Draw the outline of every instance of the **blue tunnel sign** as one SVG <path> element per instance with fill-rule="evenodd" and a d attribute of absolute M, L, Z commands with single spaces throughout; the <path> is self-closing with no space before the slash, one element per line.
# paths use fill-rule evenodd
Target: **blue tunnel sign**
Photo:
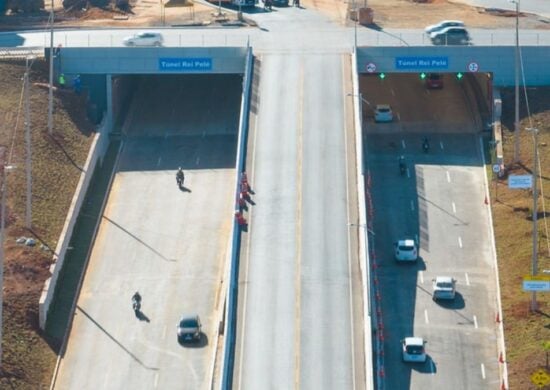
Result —
<path fill-rule="evenodd" d="M 449 65 L 448 57 L 395 57 L 395 69 L 408 69 L 413 70 L 424 69 L 428 70 L 433 69 L 447 69 Z"/>
<path fill-rule="evenodd" d="M 189 71 L 193 72 L 202 71 L 212 71 L 212 58 L 159 58 L 159 70 L 164 71 L 184 72 Z"/>

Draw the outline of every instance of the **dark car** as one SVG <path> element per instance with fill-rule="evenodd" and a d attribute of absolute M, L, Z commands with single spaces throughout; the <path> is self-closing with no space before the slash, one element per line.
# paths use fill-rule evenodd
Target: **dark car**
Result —
<path fill-rule="evenodd" d="M 437 45 L 467 45 L 470 41 L 470 37 L 466 29 L 462 27 L 449 27 L 442 30 L 432 33 L 430 37 L 433 43 Z"/>
<path fill-rule="evenodd" d="M 430 73 L 426 78 L 426 87 L 432 89 L 438 89 L 443 88 L 443 78 L 441 74 L 435 73 Z"/>
<path fill-rule="evenodd" d="M 184 315 L 181 319 L 177 327 L 177 336 L 180 343 L 191 341 L 199 341 L 201 336 L 201 324 L 200 319 L 198 315 L 194 315 L 186 316 Z"/>

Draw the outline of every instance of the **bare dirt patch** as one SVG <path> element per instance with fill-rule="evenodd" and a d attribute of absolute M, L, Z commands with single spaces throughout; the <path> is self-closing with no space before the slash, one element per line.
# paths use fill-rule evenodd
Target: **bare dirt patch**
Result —
<path fill-rule="evenodd" d="M 47 82 L 47 64 L 42 60 L 35 60 L 30 71 L 30 116 L 31 120 L 33 193 L 32 202 L 32 231 L 24 228 L 26 199 L 24 121 L 22 101 L 22 77 L 25 71 L 24 61 L 0 62 L 0 119 L 0 146 L 4 163 L 15 166 L 7 175 L 6 244 L 5 248 L 3 306 L 3 370 L 0 375 L 0 389 L 35 389 L 48 387 L 56 357 L 56 345 L 38 329 L 38 303 L 44 281 L 50 276 L 49 270 L 52 260 L 52 253 L 43 247 L 55 248 L 80 172 L 75 166 L 83 164 L 90 146 L 92 127 L 85 117 L 85 96 L 75 96 L 71 91 L 56 91 L 55 96 L 54 135 L 50 136 L 47 131 L 47 113 L 48 91 L 43 87 Z M 33 247 L 15 243 L 18 237 L 31 237 L 37 241 Z M 71 162 L 62 149 L 70 152 Z"/>

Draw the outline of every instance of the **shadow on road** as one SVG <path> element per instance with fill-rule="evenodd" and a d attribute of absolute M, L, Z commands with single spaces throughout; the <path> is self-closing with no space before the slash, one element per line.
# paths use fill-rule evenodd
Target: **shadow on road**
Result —
<path fill-rule="evenodd" d="M 103 218 L 105 219 L 117 227 L 142 244 L 164 260 L 167 261 L 175 262 L 178 260 L 176 259 L 170 259 L 166 257 L 155 249 L 130 232 L 114 221 L 104 215 Z"/>
<path fill-rule="evenodd" d="M 146 365 L 135 355 L 117 340 L 104 328 L 87 313 L 87 312 L 77 305 L 75 309 L 83 314 L 103 332 L 108 337 L 114 342 L 123 350 L 133 359 L 138 363 L 145 368 L 149 370 L 154 370 L 156 371 L 160 369 L 156 367 L 150 367 Z"/>

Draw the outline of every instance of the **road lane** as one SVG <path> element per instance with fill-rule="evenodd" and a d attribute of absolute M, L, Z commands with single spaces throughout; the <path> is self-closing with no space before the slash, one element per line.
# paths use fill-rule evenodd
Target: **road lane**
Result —
<path fill-rule="evenodd" d="M 231 84 L 237 88 L 208 98 L 214 102 L 218 99 L 224 101 L 225 107 L 216 119 L 205 123 L 203 119 L 210 114 L 199 108 L 203 101 L 184 100 L 181 95 L 189 91 L 190 81 L 175 78 L 142 80 L 141 92 L 135 95 L 130 123 L 125 127 L 124 146 L 117 165 L 114 179 L 82 287 L 66 352 L 61 362 L 56 388 L 61 389 L 156 389 L 180 388 L 182 383 L 194 389 L 209 389 L 213 352 L 216 347 L 218 319 L 215 311 L 232 221 L 236 132 L 240 98 L 239 80 L 236 76 Z M 196 346 L 182 346 L 176 340 L 176 326 L 183 313 L 198 313 L 203 323 L 203 338 Z M 137 319 L 131 308 L 131 297 L 136 290 L 143 296 L 141 314 Z M 185 191 L 176 187 L 175 172 L 181 165 L 186 172 Z M 172 95 L 162 97 L 163 83 L 177 84 Z M 169 120 L 163 121 L 176 102 L 186 102 Z M 214 91 L 206 80 L 204 90 Z M 154 104 L 161 99 L 166 104 Z"/>
<path fill-rule="evenodd" d="M 496 311 L 496 283 L 494 279 L 494 261 L 489 236 L 487 207 L 484 203 L 484 169 L 476 127 L 458 84 L 447 82 L 443 90 L 430 94 L 422 94 L 423 87 L 414 76 L 400 76 L 399 82 L 381 84 L 378 80 L 366 77 L 363 81 L 364 95 L 367 100 L 377 102 L 394 96 L 385 89 L 389 84 L 396 88 L 394 100 L 390 101 L 401 114 L 401 122 L 392 125 L 384 132 L 385 124 L 367 123 L 368 164 L 371 172 L 374 209 L 375 250 L 377 254 L 384 326 L 385 386 L 392 389 L 420 389 L 445 387 L 467 389 L 491 388 L 499 385 L 499 369 L 497 360 L 497 329 L 490 315 Z M 428 361 L 424 364 L 406 364 L 402 362 L 399 340 L 410 335 L 420 336 L 427 340 Z M 395 264 L 391 242 L 403 236 L 420 237 L 419 259 L 416 264 Z M 457 296 L 454 302 L 433 302 L 432 297 L 432 279 L 441 275 L 457 278 Z M 408 178 L 399 174 L 397 159 L 400 154 L 404 155 L 411 174 Z M 441 111 L 446 104 L 453 104 L 453 113 L 433 120 L 432 113 Z M 426 135 L 430 139 L 431 149 L 426 155 L 420 151 L 421 139 Z"/>
<path fill-rule="evenodd" d="M 353 346 L 362 351 L 362 335 L 354 336 L 362 329 L 361 310 L 351 299 L 354 283 L 359 283 L 359 273 L 350 274 L 358 248 L 350 248 L 350 234 L 357 235 L 357 229 L 349 229 L 348 208 L 357 209 L 356 203 L 348 205 L 348 187 L 346 171 L 346 137 L 344 102 L 347 96 L 343 90 L 344 61 L 350 60 L 336 54 L 306 55 L 288 54 L 264 54 L 258 59 L 260 101 L 253 133 L 252 180 L 255 204 L 251 207 L 249 232 L 241 270 L 240 319 L 237 341 L 235 388 L 244 389 L 269 388 L 302 388 L 307 389 L 364 388 L 363 366 L 354 371 L 356 355 Z"/>

